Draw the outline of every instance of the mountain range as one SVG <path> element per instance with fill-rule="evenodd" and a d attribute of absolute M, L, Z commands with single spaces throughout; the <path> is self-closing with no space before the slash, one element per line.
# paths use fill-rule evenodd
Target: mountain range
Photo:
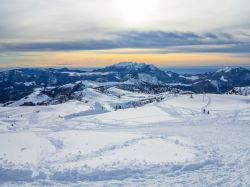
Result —
<path fill-rule="evenodd" d="M 231 68 L 227 67 L 216 71 L 202 74 L 179 74 L 174 72 L 162 70 L 156 66 L 142 63 L 126 62 L 122 62 L 120 63 L 90 71 L 74 70 L 65 68 L 59 69 L 47 68 L 49 69 L 37 68 L 16 69 L 0 72 L 0 103 L 7 105 L 12 102 L 28 97 L 32 94 L 40 94 L 53 100 L 60 101 L 59 103 L 73 99 L 81 100 L 82 96 L 81 92 L 85 89 L 90 88 L 104 93 L 108 89 L 112 87 L 134 92 L 149 93 L 156 94 L 169 91 L 170 92 L 213 93 L 222 94 L 228 92 L 236 87 L 241 87 L 250 86 L 250 70 L 241 67 Z M 59 102 L 51 102 L 55 104 Z"/>

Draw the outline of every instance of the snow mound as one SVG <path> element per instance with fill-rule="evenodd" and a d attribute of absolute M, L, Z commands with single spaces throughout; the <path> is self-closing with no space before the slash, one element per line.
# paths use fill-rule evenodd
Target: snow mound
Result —
<path fill-rule="evenodd" d="M 1 142 L 0 143 L 1 148 L 0 161 L 0 174 L 4 177 L 0 177 L 0 181 L 4 181 L 13 180 L 14 175 L 18 181 L 31 181 L 35 179 L 46 179 L 67 181 L 86 180 L 105 180 L 106 177 L 116 179 L 129 177 L 138 170 L 147 170 L 152 167 L 160 168 L 163 165 L 169 164 L 174 165 L 179 164 L 186 165 L 186 163 L 195 161 L 197 152 L 193 144 L 183 138 L 177 137 L 169 138 L 158 136 L 148 136 L 138 135 L 130 133 L 98 132 L 83 131 L 79 132 L 75 131 L 65 131 L 63 132 L 56 132 L 46 136 L 29 133 L 16 133 L 0 135 Z M 126 171 L 130 170 L 130 173 L 120 173 L 120 171 Z M 7 172 L 9 176 L 5 176 Z"/>
<path fill-rule="evenodd" d="M 46 95 L 41 93 L 41 89 L 35 89 L 35 91 L 26 97 L 23 98 L 9 105 L 10 106 L 21 106 L 25 104 L 31 103 L 33 105 L 37 105 L 37 104 L 45 102 L 49 100 L 50 98 L 50 97 Z"/>

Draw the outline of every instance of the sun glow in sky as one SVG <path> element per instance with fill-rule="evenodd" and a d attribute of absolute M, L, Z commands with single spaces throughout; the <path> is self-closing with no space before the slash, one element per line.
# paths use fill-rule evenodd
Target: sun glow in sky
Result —
<path fill-rule="evenodd" d="M 205 0 L 201 1 L 193 0 L 104 0 L 57 0 L 53 1 L 47 0 L 40 1 L 34 0 L 22 0 L 21 4 L 19 0 L 1 0 L 0 13 L 0 67 L 21 66 L 102 66 L 122 61 L 136 61 L 160 65 L 185 66 L 228 64 L 250 64 L 250 0 Z"/>
<path fill-rule="evenodd" d="M 157 13 L 157 9 L 158 9 L 160 4 L 158 0 L 125 0 L 114 0 L 114 9 L 116 13 L 117 17 L 121 18 L 125 23 L 125 24 L 132 25 L 144 25 L 152 23 Z"/>

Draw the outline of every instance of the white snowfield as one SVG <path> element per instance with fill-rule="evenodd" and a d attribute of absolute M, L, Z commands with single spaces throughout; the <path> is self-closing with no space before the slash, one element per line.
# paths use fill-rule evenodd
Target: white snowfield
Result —
<path fill-rule="evenodd" d="M 183 95 L 177 96 L 167 95 L 162 102 L 155 102 L 141 107 L 116 110 L 103 110 L 102 107 L 114 101 L 101 97 L 95 97 L 94 103 L 73 101 L 60 105 L 24 107 L 0 107 L 0 186 L 193 186 L 250 186 L 250 96 L 222 95 L 202 95 Z M 127 99 L 132 97 L 132 93 L 125 93 L 120 90 L 112 89 L 109 93 L 118 93 Z"/>

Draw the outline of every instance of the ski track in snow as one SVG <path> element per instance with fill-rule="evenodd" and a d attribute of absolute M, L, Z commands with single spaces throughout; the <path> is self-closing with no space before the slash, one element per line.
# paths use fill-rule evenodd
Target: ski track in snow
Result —
<path fill-rule="evenodd" d="M 12 107 L 0 108 L 0 185 L 5 186 L 45 186 L 143 186 L 250 186 L 250 116 L 249 97 L 237 96 L 213 95 L 206 95 L 205 106 L 201 95 L 194 95 L 193 100 L 187 96 L 168 97 L 164 101 L 149 104 L 141 107 L 110 112 L 91 111 L 88 107 L 72 102 L 61 105 L 41 107 Z M 202 107 L 212 112 L 208 115 L 202 113 Z M 148 114 L 143 111 L 153 111 Z"/>

